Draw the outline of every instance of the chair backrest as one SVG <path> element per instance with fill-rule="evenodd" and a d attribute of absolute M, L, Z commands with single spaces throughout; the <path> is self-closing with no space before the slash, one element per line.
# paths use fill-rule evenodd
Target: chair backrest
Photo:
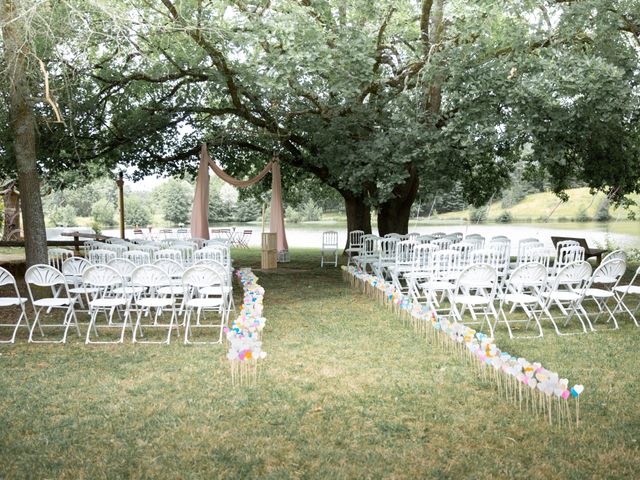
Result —
<path fill-rule="evenodd" d="M 478 234 L 471 234 L 466 236 L 464 240 L 468 242 L 472 243 L 475 245 L 475 249 L 480 249 L 484 248 L 485 240 L 485 239 L 482 235 Z"/>
<path fill-rule="evenodd" d="M 182 264 L 174 260 L 167 258 L 163 258 L 157 259 L 152 264 L 159 267 L 163 270 L 172 278 L 180 278 L 184 272 L 185 268 Z"/>
<path fill-rule="evenodd" d="M 591 265 L 583 260 L 570 263 L 561 269 L 556 276 L 554 284 L 554 289 L 558 289 L 561 285 L 570 285 L 576 288 L 582 288 L 586 286 L 591 277 L 592 271 Z"/>
<path fill-rule="evenodd" d="M 367 234 L 362 237 L 363 243 L 363 254 L 368 256 L 372 256 L 377 255 L 378 246 L 380 239 L 377 235 Z"/>
<path fill-rule="evenodd" d="M 322 248 L 338 248 L 338 231 L 326 231 L 322 233 Z"/>
<path fill-rule="evenodd" d="M 473 243 L 465 240 L 451 245 L 451 249 L 460 253 L 460 258 L 461 266 L 465 267 L 471 264 L 471 253 L 476 249 L 476 245 Z"/>
<path fill-rule="evenodd" d="M 445 238 L 451 240 L 452 244 L 454 244 L 458 243 L 463 240 L 464 235 L 460 232 L 456 232 L 448 234 L 443 238 Z"/>
<path fill-rule="evenodd" d="M 117 258 L 109 261 L 107 265 L 112 268 L 116 270 L 124 279 L 130 279 L 132 271 L 136 268 L 137 264 L 130 260 L 125 258 Z"/>
<path fill-rule="evenodd" d="M 461 271 L 456 283 L 456 284 L 459 289 L 466 290 L 480 288 L 484 289 L 485 295 L 491 298 L 495 297 L 497 283 L 497 271 L 492 265 L 484 264 L 475 264 L 467 267 Z"/>
<path fill-rule="evenodd" d="M 600 284 L 609 284 L 615 286 L 620 281 L 626 270 L 626 261 L 620 258 L 616 258 L 602 263 L 594 270 L 592 277 L 592 282 Z"/>
<path fill-rule="evenodd" d="M 73 276 L 80 277 L 82 274 L 91 264 L 88 260 L 82 257 L 74 257 L 69 258 L 64 261 L 60 270 L 64 275 L 69 276 Z"/>
<path fill-rule="evenodd" d="M 82 279 L 84 284 L 99 288 L 106 287 L 120 287 L 124 286 L 124 281 L 122 275 L 114 268 L 107 265 L 92 265 L 83 272 Z"/>
<path fill-rule="evenodd" d="M 87 259 L 93 264 L 107 264 L 111 260 L 117 257 L 116 252 L 109 250 L 101 249 L 93 250 L 89 251 L 87 255 Z"/>
<path fill-rule="evenodd" d="M 7 270 L 1 267 L 0 268 L 0 286 L 9 285 L 13 285 L 17 297 L 20 297 L 20 294 L 14 276 Z"/>
<path fill-rule="evenodd" d="M 432 241 L 436 238 L 430 235 L 426 234 L 424 235 L 419 235 L 416 239 L 417 242 L 421 244 L 428 244 L 432 242 Z"/>
<path fill-rule="evenodd" d="M 569 264 L 574 262 L 583 261 L 585 258 L 585 249 L 578 245 L 571 244 L 564 246 L 560 247 L 557 252 L 557 256 L 554 265 L 556 269 L 560 269 Z M 559 244 L 565 242 L 559 242 Z"/>
<path fill-rule="evenodd" d="M 352 248 L 357 248 L 362 247 L 362 238 L 364 235 L 364 230 L 351 230 L 349 233 L 349 247 Z"/>
<path fill-rule="evenodd" d="M 501 261 L 501 256 L 499 250 L 487 248 L 480 249 L 474 250 L 470 253 L 470 264 L 487 264 L 492 265 L 495 269 L 500 265 Z"/>
<path fill-rule="evenodd" d="M 613 251 L 608 254 L 603 258 L 601 263 L 605 263 L 608 261 L 615 259 L 621 259 L 625 261 L 627 261 L 627 256 L 626 252 L 620 249 L 618 249 Z"/>
<path fill-rule="evenodd" d="M 200 288 L 219 285 L 223 285 L 225 282 L 225 277 L 221 273 L 219 269 L 209 265 L 199 264 L 200 265 L 195 265 L 185 270 L 182 276 L 182 283 L 186 286 Z"/>
<path fill-rule="evenodd" d="M 507 281 L 506 288 L 513 292 L 519 292 L 527 288 L 533 287 L 539 290 L 543 290 L 547 279 L 547 268 L 543 263 L 537 262 L 530 262 L 518 266 L 511 274 Z"/>
<path fill-rule="evenodd" d="M 429 271 L 431 264 L 431 258 L 434 252 L 437 251 L 437 247 L 427 243 L 422 244 L 418 244 L 413 248 L 412 263 L 412 271 L 417 272 L 425 272 Z"/>
<path fill-rule="evenodd" d="M 149 252 L 140 250 L 133 250 L 131 251 L 125 252 L 123 258 L 129 260 L 138 266 L 151 263 L 151 256 Z"/>
<path fill-rule="evenodd" d="M 103 250 L 106 250 L 114 252 L 118 258 L 122 258 L 124 251 L 125 253 L 128 249 L 126 246 L 120 243 L 105 243 L 102 247 Z"/>
<path fill-rule="evenodd" d="M 130 251 L 140 251 L 148 253 L 151 260 L 153 262 L 155 251 L 156 253 L 159 249 L 160 251 L 160 246 L 152 244 L 148 244 L 144 243 L 146 244 L 142 244 L 134 245 L 136 246 L 130 248 Z"/>
<path fill-rule="evenodd" d="M 445 250 L 436 250 L 431 257 L 431 261 L 429 270 L 433 275 L 437 279 L 449 278 L 453 274 L 459 273 L 461 269 L 460 262 L 460 253 L 454 250 L 447 249 Z"/>
<path fill-rule="evenodd" d="M 66 280 L 64 275 L 58 270 L 50 265 L 36 264 L 29 268 L 25 273 L 25 283 L 43 287 L 49 287 L 59 285 L 67 285 Z"/>
<path fill-rule="evenodd" d="M 526 239 L 526 241 L 520 241 L 518 245 L 517 262 L 518 266 L 528 263 L 539 261 L 536 259 L 532 260 L 532 253 L 539 249 L 544 248 L 544 244 L 534 239 Z"/>
<path fill-rule="evenodd" d="M 230 240 L 226 239 L 218 238 L 214 238 L 209 240 L 205 240 L 203 243 L 203 248 L 205 248 L 209 246 L 220 245 L 228 245 Z"/>
<path fill-rule="evenodd" d="M 50 265 L 59 270 L 60 270 L 64 261 L 74 255 L 74 252 L 71 250 L 60 248 L 52 248 L 48 250 L 48 261 Z"/>
<path fill-rule="evenodd" d="M 180 263 L 182 263 L 182 255 L 180 251 L 175 249 L 162 249 L 155 252 L 154 257 L 156 260 L 161 259 L 170 259 Z"/>
<path fill-rule="evenodd" d="M 395 262 L 396 252 L 396 247 L 399 241 L 397 237 L 393 236 L 380 239 L 378 243 L 378 257 L 379 261 L 388 262 L 392 263 Z"/>
<path fill-rule="evenodd" d="M 138 266 L 132 271 L 131 278 L 131 283 L 135 286 L 140 286 L 154 288 L 163 286 L 167 286 L 171 284 L 171 279 L 167 273 L 157 265 L 144 265 Z"/>
<path fill-rule="evenodd" d="M 217 248 L 206 248 L 195 251 L 193 255 L 193 262 L 196 263 L 214 261 L 224 264 L 224 254 L 222 250 Z"/>
<path fill-rule="evenodd" d="M 435 232 L 430 234 L 434 239 L 438 239 L 442 238 L 446 236 L 446 233 L 444 232 Z"/>
<path fill-rule="evenodd" d="M 407 235 L 407 240 L 411 240 L 416 241 L 417 239 L 420 235 L 418 232 L 409 232 Z"/>
<path fill-rule="evenodd" d="M 452 244 L 453 242 L 449 239 L 445 237 L 436 238 L 438 237 L 434 238 L 430 243 L 435 246 L 437 247 L 441 250 L 448 250 Z"/>
<path fill-rule="evenodd" d="M 402 235 L 398 233 L 392 232 L 384 235 L 383 238 L 398 238 L 402 237 Z"/>
<path fill-rule="evenodd" d="M 413 257 L 413 251 L 417 243 L 413 240 L 404 240 L 396 243 L 395 256 L 395 263 L 396 267 L 407 266 L 412 265 Z"/>

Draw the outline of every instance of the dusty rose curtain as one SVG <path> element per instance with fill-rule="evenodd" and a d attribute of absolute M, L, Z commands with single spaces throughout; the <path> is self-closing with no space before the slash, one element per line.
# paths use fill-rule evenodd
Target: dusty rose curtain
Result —
<path fill-rule="evenodd" d="M 232 177 L 225 172 L 212 161 L 209 155 L 205 144 L 201 145 L 201 159 L 200 168 L 196 185 L 196 196 L 192 213 L 192 236 L 200 236 L 208 239 L 208 191 L 209 181 L 208 170 L 202 170 L 203 166 L 208 164 L 217 175 L 229 184 L 241 188 L 253 185 L 257 183 L 263 179 L 270 170 L 272 173 L 272 189 L 271 208 L 270 231 L 277 233 L 277 243 L 278 251 L 284 251 L 288 250 L 288 246 L 284 224 L 284 216 L 282 202 L 281 176 L 279 163 L 276 161 L 270 161 L 258 175 L 248 180 L 238 180 Z M 195 212 L 203 210 L 206 207 L 205 221 L 207 236 L 198 235 L 194 235 L 194 218 Z M 198 197 L 198 184 L 203 181 L 206 175 L 206 198 Z"/>
<path fill-rule="evenodd" d="M 209 239 L 208 217 L 209 203 L 209 182 L 208 163 L 204 155 L 201 155 L 200 163 L 195 188 L 193 207 L 191 217 L 191 236 L 199 238 Z"/>
<path fill-rule="evenodd" d="M 277 232 L 277 248 L 278 252 L 287 251 L 288 247 L 284 224 L 284 215 L 282 201 L 281 174 L 279 162 L 272 162 L 272 192 L 270 212 L 270 232 Z"/>

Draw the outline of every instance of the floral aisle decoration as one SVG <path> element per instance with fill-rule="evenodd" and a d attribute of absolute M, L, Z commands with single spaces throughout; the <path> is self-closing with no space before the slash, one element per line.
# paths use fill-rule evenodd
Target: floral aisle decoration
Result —
<path fill-rule="evenodd" d="M 258 277 L 248 268 L 236 270 L 236 276 L 243 288 L 243 301 L 239 309 L 239 313 L 230 327 L 224 328 L 229 347 L 227 355 L 230 365 L 232 385 L 253 385 L 257 382 L 258 370 L 258 362 L 266 358 L 267 354 L 262 349 L 261 333 L 264 328 L 266 320 L 262 315 L 263 308 L 264 288 L 258 284 Z"/>
<path fill-rule="evenodd" d="M 351 266 L 342 266 L 343 276 L 354 287 L 390 307 L 405 324 L 409 323 L 417 333 L 429 341 L 464 358 L 484 379 L 494 382 L 501 396 L 515 405 L 521 410 L 528 410 L 552 424 L 555 422 L 560 425 L 580 425 L 579 399 L 584 389 L 583 385 L 575 385 L 569 388 L 569 381 L 558 374 L 543 367 L 541 363 L 514 356 L 498 348 L 494 339 L 483 333 L 442 316 L 415 302 L 411 298 L 399 291 L 389 282 Z M 575 409 L 569 404 L 573 401 Z"/>

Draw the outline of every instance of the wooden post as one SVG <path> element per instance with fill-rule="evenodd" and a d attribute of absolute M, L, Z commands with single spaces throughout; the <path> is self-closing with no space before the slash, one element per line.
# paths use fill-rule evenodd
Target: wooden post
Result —
<path fill-rule="evenodd" d="M 118 178 L 116 182 L 119 192 L 119 218 L 120 232 L 120 236 L 123 240 L 125 237 L 125 225 L 124 202 L 124 193 L 123 189 L 124 183 L 123 176 L 123 172 L 121 171 Z"/>

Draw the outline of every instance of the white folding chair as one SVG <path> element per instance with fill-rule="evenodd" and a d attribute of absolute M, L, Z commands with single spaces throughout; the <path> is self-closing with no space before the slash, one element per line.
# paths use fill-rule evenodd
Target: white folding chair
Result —
<path fill-rule="evenodd" d="M 482 235 L 478 234 L 469 234 L 463 239 L 467 242 L 471 243 L 475 245 L 475 249 L 480 249 L 484 248 L 485 240 L 485 239 Z"/>
<path fill-rule="evenodd" d="M 397 243 L 395 254 L 395 263 L 387 268 L 393 284 L 397 290 L 407 294 L 408 289 L 404 275 L 412 271 L 413 267 L 413 251 L 417 243 L 413 240 L 404 240 Z"/>
<path fill-rule="evenodd" d="M 366 234 L 362 238 L 363 246 L 359 253 L 353 257 L 355 263 L 357 268 L 365 272 L 367 271 L 367 267 L 377 260 L 378 254 L 378 242 L 382 239 L 375 235 Z"/>
<path fill-rule="evenodd" d="M 338 231 L 326 231 L 322 233 L 321 260 L 321 267 L 323 267 L 325 262 L 325 256 L 329 257 L 328 263 L 333 263 L 334 267 L 338 265 Z"/>
<path fill-rule="evenodd" d="M 540 315 L 543 309 L 543 304 L 541 296 L 541 292 L 544 290 L 547 279 L 547 268 L 541 263 L 524 263 L 515 269 L 506 282 L 504 288 L 504 293 L 498 293 L 499 306 L 498 311 L 498 317 L 504 321 L 507 327 L 510 338 L 535 338 L 544 336 L 540 320 Z M 511 326 L 512 323 L 526 323 L 525 327 L 527 330 L 532 319 L 534 320 L 538 328 L 538 335 L 532 336 L 514 336 Z M 514 312 L 516 308 L 520 307 L 526 315 L 528 319 L 522 320 L 518 320 L 508 319 L 504 309 L 506 304 L 511 305 L 510 314 Z"/>
<path fill-rule="evenodd" d="M 496 270 L 493 266 L 486 264 L 476 264 L 469 266 L 462 271 L 457 279 L 455 287 L 450 297 L 451 305 L 450 315 L 458 322 L 466 324 L 479 323 L 481 329 L 486 321 L 489 328 L 492 339 L 494 335 L 493 325 L 498 322 L 498 315 L 495 309 L 494 302 L 496 295 L 498 279 Z M 463 321 L 463 315 L 467 307 L 472 317 L 473 321 Z M 483 315 L 482 322 L 477 319 L 478 313 Z M 490 314 L 493 318 L 493 323 L 489 318 Z"/>
<path fill-rule="evenodd" d="M 446 238 L 446 236 L 444 236 L 439 238 L 435 238 L 429 243 L 436 246 L 440 250 L 449 250 L 452 244 L 453 243 L 451 239 Z"/>
<path fill-rule="evenodd" d="M 619 259 L 624 260 L 626 263 L 627 259 L 627 255 L 625 251 L 620 249 L 618 249 L 609 253 L 602 259 L 601 264 L 603 264 L 610 260 Z"/>
<path fill-rule="evenodd" d="M 640 301 L 638 301 L 633 311 L 630 306 L 625 303 L 625 299 L 628 301 L 627 297 L 632 296 L 640 296 L 640 266 L 636 271 L 629 284 L 623 285 L 619 284 L 613 288 L 618 304 L 614 312 L 625 312 L 629 314 L 636 326 L 640 326 L 637 319 L 636 314 L 640 308 Z"/>
<path fill-rule="evenodd" d="M 73 256 L 68 258 L 63 262 L 61 270 L 67 281 L 70 295 L 76 298 L 77 302 L 79 302 L 80 308 L 76 308 L 76 314 L 80 309 L 85 310 L 85 300 L 88 306 L 89 296 L 97 292 L 96 290 L 83 284 L 82 277 L 84 271 L 92 265 L 87 259 Z"/>
<path fill-rule="evenodd" d="M 65 276 L 58 270 L 48 265 L 38 264 L 29 268 L 25 274 L 25 278 L 30 300 L 35 312 L 35 317 L 29 333 L 29 342 L 36 343 L 65 343 L 69 329 L 73 323 L 80 337 L 80 332 L 74 308 L 75 298 L 70 295 Z M 43 328 L 63 328 L 63 335 L 61 340 L 33 340 L 33 334 L 37 325 L 39 327 L 41 335 L 44 336 Z M 59 309 L 64 311 L 62 323 L 41 323 L 41 314 L 44 309 L 51 310 Z M 32 287 L 40 287 L 51 290 L 52 296 L 38 296 Z M 58 296 L 53 295 L 54 290 L 58 290 Z"/>
<path fill-rule="evenodd" d="M 404 276 L 409 294 L 414 302 L 422 304 L 427 303 L 427 298 L 420 287 L 420 285 L 427 281 L 432 273 L 431 268 L 432 261 L 431 257 L 438 248 L 425 242 L 424 244 L 418 244 L 413 248 L 411 268 L 409 272 L 405 273 Z"/>
<path fill-rule="evenodd" d="M 585 292 L 585 301 L 591 299 L 596 303 L 598 309 L 598 313 L 591 323 L 595 324 L 602 314 L 607 313 L 609 317 L 608 321 L 612 321 L 615 329 L 620 328 L 614 313 L 619 307 L 619 301 L 614 291 L 624 274 L 626 270 L 626 261 L 620 258 L 614 258 L 600 264 L 593 273 L 590 285 Z M 611 299 L 616 303 L 612 311 L 608 304 Z"/>
<path fill-rule="evenodd" d="M 121 258 L 128 260 L 135 264 L 137 266 L 151 264 L 151 255 L 149 252 L 140 250 L 132 250 L 124 253 Z"/>
<path fill-rule="evenodd" d="M 89 315 L 90 319 L 84 343 L 106 344 L 123 343 L 126 327 L 133 328 L 130 316 L 130 308 L 131 297 L 126 290 L 126 283 L 123 277 L 115 268 L 102 264 L 89 267 L 83 273 L 83 282 L 87 287 L 96 289 L 97 291 L 89 302 Z M 91 334 L 92 330 L 98 338 L 98 328 L 104 329 L 121 327 L 120 337 L 116 340 L 91 340 Z M 118 309 L 122 310 L 124 317 L 121 324 L 114 324 L 113 316 Z M 97 321 L 99 313 L 104 313 L 107 321 L 105 325 L 99 325 Z"/>
<path fill-rule="evenodd" d="M 379 240 L 377 252 L 377 257 L 371 264 L 372 269 L 374 274 L 380 278 L 386 279 L 389 278 L 387 269 L 395 264 L 396 258 L 396 247 L 399 241 L 397 236 L 393 235 Z"/>
<path fill-rule="evenodd" d="M 429 234 L 435 239 L 440 239 L 446 236 L 446 233 L 444 232 L 436 232 Z"/>
<path fill-rule="evenodd" d="M 460 266 L 460 254 L 456 250 L 436 250 L 431 256 L 430 260 L 428 280 L 420 285 L 426 299 L 428 305 L 430 309 L 439 310 L 441 302 L 446 298 L 450 299 L 455 287 L 455 283 L 461 271 Z M 440 299 L 437 298 L 440 293 Z M 433 241 L 430 245 L 433 245 Z"/>
<path fill-rule="evenodd" d="M 107 264 L 111 260 L 117 257 L 116 252 L 109 250 L 100 248 L 102 249 L 90 250 L 87 255 L 87 258 L 91 264 Z"/>
<path fill-rule="evenodd" d="M 102 249 L 105 250 L 111 251 L 115 253 L 116 258 L 123 258 L 124 254 L 128 251 L 128 247 L 126 242 L 120 239 L 117 239 L 111 243 L 107 243 L 102 246 Z"/>
<path fill-rule="evenodd" d="M 347 265 L 351 264 L 354 256 L 360 254 L 363 244 L 362 238 L 365 233 L 363 230 L 353 230 L 349 232 L 349 244 L 345 251 L 347 255 Z"/>
<path fill-rule="evenodd" d="M 182 255 L 180 250 L 172 249 L 162 249 L 155 252 L 154 256 L 155 260 L 164 259 L 169 259 L 177 262 L 182 264 Z"/>
<path fill-rule="evenodd" d="M 12 332 L 10 337 L 8 340 L 0 339 L 0 343 L 14 343 L 20 326 L 23 319 L 24 319 L 27 329 L 30 330 L 30 326 L 26 312 L 25 305 L 27 298 L 23 298 L 20 294 L 16 281 L 12 274 L 7 270 L 1 267 L 0 268 L 0 287 L 10 284 L 15 292 L 15 296 L 0 296 L 0 308 L 5 307 L 18 307 L 20 310 L 20 314 L 16 322 L 17 323 L 1 323 L 0 328 L 7 327 L 11 328 Z M 3 322 L 8 316 L 4 315 L 1 317 Z"/>
<path fill-rule="evenodd" d="M 591 277 L 592 269 L 591 265 L 585 261 L 577 261 L 567 265 L 560 270 L 550 284 L 551 288 L 542 292 L 542 297 L 544 300 L 544 305 L 543 310 L 552 323 L 557 334 L 560 335 L 568 335 L 572 333 L 561 333 L 551 312 L 551 308 L 555 305 L 561 312 L 566 320 L 565 327 L 574 316 L 578 318 L 581 324 L 584 333 L 588 333 L 587 326 L 588 323 L 590 330 L 595 330 L 591 324 L 587 313 L 582 305 L 585 293 L 589 285 Z"/>
<path fill-rule="evenodd" d="M 145 243 L 143 243 L 130 248 L 129 251 L 140 251 L 145 252 L 149 255 L 150 261 L 151 263 L 154 259 L 154 256 L 157 251 L 160 250 L 161 247 L 157 245 Z"/>
<path fill-rule="evenodd" d="M 49 248 L 48 251 L 48 261 L 49 265 L 55 268 L 60 271 L 62 267 L 63 262 L 67 259 L 74 256 L 74 251 L 62 248 Z"/>
<path fill-rule="evenodd" d="M 179 337 L 179 326 L 177 322 L 177 312 L 175 306 L 175 296 L 171 288 L 168 295 L 163 295 L 158 292 L 162 287 L 173 286 L 168 274 L 157 265 L 143 265 L 136 267 L 132 273 L 131 282 L 134 287 L 143 287 L 142 291 L 134 295 L 134 300 L 130 307 L 136 310 L 136 321 L 133 331 L 133 343 L 151 343 L 158 344 L 165 343 L 169 345 L 174 328 Z M 162 341 L 138 339 L 138 331 L 142 337 L 145 329 L 168 329 L 167 338 Z M 168 323 L 161 323 L 162 318 L 167 311 L 171 312 Z M 142 322 L 142 316 L 148 317 L 150 321 L 143 326 Z"/>
<path fill-rule="evenodd" d="M 211 344 L 221 343 L 224 328 L 227 323 L 228 310 L 227 303 L 227 296 L 223 290 L 225 279 L 220 269 L 210 265 L 200 264 L 186 269 L 182 277 L 183 287 L 186 296 L 184 304 L 185 312 L 185 332 L 184 343 Z M 219 329 L 217 341 L 194 340 L 193 335 L 195 329 Z M 211 320 L 207 321 L 206 312 L 218 314 L 218 320 Z M 197 312 L 196 322 L 192 322 L 192 316 L 194 308 Z M 217 287 L 221 287 L 214 294 L 212 290 Z M 205 291 L 211 292 L 205 295 Z"/>

